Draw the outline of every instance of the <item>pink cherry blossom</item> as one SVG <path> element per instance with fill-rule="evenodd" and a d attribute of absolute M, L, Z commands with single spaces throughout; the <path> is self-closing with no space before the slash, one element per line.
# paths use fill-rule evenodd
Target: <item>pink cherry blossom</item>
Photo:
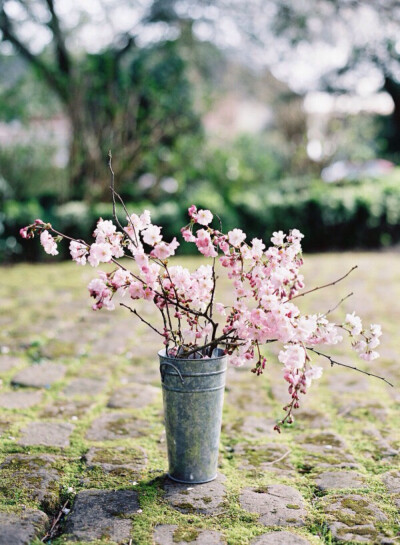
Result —
<path fill-rule="evenodd" d="M 196 240 L 196 238 L 189 229 L 185 228 L 182 228 L 181 233 L 183 237 L 186 242 L 195 242 Z"/>
<path fill-rule="evenodd" d="M 231 231 L 228 232 L 228 238 L 229 242 L 232 246 L 237 247 L 246 239 L 246 236 L 241 229 L 236 228 Z"/>
<path fill-rule="evenodd" d="M 197 212 L 196 218 L 196 222 L 200 224 L 205 226 L 209 225 L 212 222 L 213 218 L 213 214 L 208 210 L 204 210 L 202 209 Z"/>
<path fill-rule="evenodd" d="M 71 241 L 69 247 L 71 256 L 74 261 L 80 265 L 86 265 L 88 250 L 86 244 L 81 243 L 77 241 Z"/>
<path fill-rule="evenodd" d="M 346 316 L 344 325 L 350 329 L 350 331 L 351 335 L 356 336 L 360 334 L 363 328 L 361 319 L 353 313 L 351 314 L 347 314 Z"/>
<path fill-rule="evenodd" d="M 189 209 L 188 208 L 188 213 L 190 218 L 195 219 L 197 218 L 197 207 L 195 205 L 191 205 Z"/>
<path fill-rule="evenodd" d="M 90 248 L 90 253 L 88 259 L 89 264 L 94 267 L 96 267 L 102 262 L 107 263 L 111 261 L 112 257 L 112 248 L 110 244 L 106 243 L 93 243 Z"/>
<path fill-rule="evenodd" d="M 52 255 L 58 255 L 57 244 L 54 238 L 50 234 L 47 230 L 43 230 L 41 233 L 40 237 L 40 241 L 46 253 Z"/>
<path fill-rule="evenodd" d="M 276 246 L 282 246 L 284 242 L 285 237 L 286 235 L 281 231 L 277 231 L 279 232 L 273 232 L 273 235 L 270 240 Z"/>
<path fill-rule="evenodd" d="M 305 364 L 306 358 L 306 353 L 304 347 L 297 344 L 284 345 L 284 350 L 279 352 L 278 358 L 285 366 L 288 370 L 292 371 L 303 368 Z"/>
<path fill-rule="evenodd" d="M 142 231 L 142 233 L 143 241 L 147 244 L 151 246 L 153 246 L 156 244 L 161 242 L 162 238 L 161 233 L 161 229 L 159 226 L 153 225 L 148 225 L 145 230 Z"/>
<path fill-rule="evenodd" d="M 171 243 L 167 244 L 167 243 L 162 241 L 155 246 L 150 255 L 159 259 L 164 260 L 174 255 L 176 250 L 180 246 L 175 236 Z"/>

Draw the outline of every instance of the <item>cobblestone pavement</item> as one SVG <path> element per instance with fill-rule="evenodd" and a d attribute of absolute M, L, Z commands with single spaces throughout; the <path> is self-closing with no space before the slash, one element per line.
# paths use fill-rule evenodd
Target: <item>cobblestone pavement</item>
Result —
<path fill-rule="evenodd" d="M 358 263 L 359 269 L 340 284 L 300 302 L 303 310 L 326 311 L 351 290 L 356 294 L 335 313 L 336 317 L 353 308 L 369 322 L 384 324 L 382 358 L 367 367 L 395 382 L 395 389 L 359 373 L 327 365 L 325 375 L 303 403 L 294 425 L 278 434 L 271 429 L 288 397 L 276 356 L 277 347 L 271 348 L 268 371 L 258 379 L 245 368 L 229 370 L 226 394 L 218 480 L 193 487 L 171 483 L 166 477 L 167 462 L 157 355 L 159 341 L 123 309 L 93 313 L 90 308 L 85 285 L 96 272 L 70 264 L 8 267 L 1 270 L 0 300 L 0 378 L 0 545 L 39 544 L 60 514 L 51 543 L 166 545 L 310 545 L 343 543 L 400 544 L 400 445 L 399 390 L 400 255 L 395 253 L 325 255 L 307 256 L 305 274 L 309 288 L 334 279 Z M 335 352 L 336 358 L 351 364 L 356 360 L 350 351 Z"/>

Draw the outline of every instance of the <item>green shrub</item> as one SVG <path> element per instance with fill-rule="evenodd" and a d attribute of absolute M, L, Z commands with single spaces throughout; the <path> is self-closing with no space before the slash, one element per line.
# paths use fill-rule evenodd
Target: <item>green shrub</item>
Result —
<path fill-rule="evenodd" d="M 318 180 L 311 181 L 307 186 L 298 184 L 295 191 L 273 189 L 268 193 L 260 189 L 240 193 L 234 192 L 231 196 L 223 195 L 209 182 L 205 181 L 189 187 L 185 194 L 156 206 L 147 201 L 126 204 L 129 211 L 139 213 L 146 208 L 150 210 L 154 222 L 161 225 L 166 239 L 170 240 L 187 221 L 187 207 L 194 202 L 198 207 L 209 208 L 220 217 L 225 231 L 238 226 L 247 233 L 249 242 L 253 237 L 261 237 L 268 241 L 274 230 L 288 231 L 295 226 L 305 234 L 303 244 L 305 251 L 320 251 L 336 249 L 359 249 L 377 248 L 400 242 L 400 168 L 393 173 L 384 179 L 338 186 L 330 186 Z M 112 219 L 112 203 L 100 203 L 93 206 L 80 202 L 72 202 L 44 209 L 36 200 L 23 202 L 7 199 L 4 204 L 4 212 L 0 213 L 1 259 L 46 259 L 45 253 L 38 251 L 38 245 L 27 244 L 19 238 L 19 229 L 39 217 L 54 224 L 60 230 L 76 238 L 90 239 L 98 218 Z M 196 251 L 193 245 L 182 244 L 180 251 L 186 253 Z M 120 205 L 116 205 L 121 224 L 125 221 L 125 213 Z M 60 258 L 68 256 L 68 245 L 64 245 Z"/>

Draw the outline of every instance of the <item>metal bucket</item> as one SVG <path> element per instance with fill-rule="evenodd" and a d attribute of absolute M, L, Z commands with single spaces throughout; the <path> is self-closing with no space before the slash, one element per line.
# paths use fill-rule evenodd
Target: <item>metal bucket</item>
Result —
<path fill-rule="evenodd" d="M 181 359 L 166 357 L 165 350 L 159 351 L 160 369 L 163 392 L 164 414 L 169 464 L 169 477 L 177 482 L 197 484 L 211 481 L 216 478 L 224 392 L 227 363 L 227 356 L 223 354 L 223 350 L 217 349 L 211 359 Z"/>

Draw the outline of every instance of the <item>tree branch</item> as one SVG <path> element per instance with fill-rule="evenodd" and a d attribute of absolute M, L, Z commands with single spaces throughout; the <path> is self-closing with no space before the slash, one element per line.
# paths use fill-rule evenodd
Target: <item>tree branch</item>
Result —
<path fill-rule="evenodd" d="M 338 283 L 344 279 L 351 274 L 354 270 L 358 268 L 357 264 L 351 268 L 347 273 L 338 279 L 334 281 L 321 286 L 318 286 L 312 289 L 308 290 L 293 297 L 290 300 L 291 301 L 297 298 L 302 297 L 308 294 L 324 288 L 336 285 Z M 286 301 L 285 302 L 289 301 L 289 299 Z"/>
<path fill-rule="evenodd" d="M 137 309 L 133 309 L 127 305 L 123 303 L 120 303 L 120 306 L 127 308 L 131 312 L 137 316 L 140 320 L 154 331 L 165 339 L 165 338 L 164 334 L 159 331 L 148 322 L 140 316 L 136 310 Z"/>
<path fill-rule="evenodd" d="M 5 11 L 4 10 L 4 3 L 2 6 L 0 13 L 0 29 L 3 35 L 3 40 L 8 41 L 13 45 L 21 56 L 34 68 L 41 74 L 48 84 L 58 95 L 65 104 L 68 98 L 68 94 L 65 86 L 60 83 L 59 79 L 52 69 L 37 56 L 33 54 L 25 44 L 21 41 L 13 31 L 12 24 Z"/>
<path fill-rule="evenodd" d="M 59 19 L 55 11 L 54 0 L 45 0 L 51 15 L 50 21 L 47 24 L 51 31 L 52 31 L 55 43 L 57 59 L 59 68 L 62 73 L 69 75 L 71 68 L 71 63 L 70 59 L 69 54 L 66 47 L 64 38 L 63 33 L 61 29 Z"/>
<path fill-rule="evenodd" d="M 309 350 L 320 356 L 324 357 L 330 361 L 332 368 L 335 364 L 336 365 L 348 368 L 369 376 L 376 378 L 383 381 L 392 387 L 394 387 L 394 385 L 388 381 L 388 380 L 383 377 L 377 375 L 363 370 L 354 366 L 353 366 L 339 362 L 335 360 L 330 356 L 326 354 L 320 352 L 313 348 L 307 346 L 307 350 Z"/>

